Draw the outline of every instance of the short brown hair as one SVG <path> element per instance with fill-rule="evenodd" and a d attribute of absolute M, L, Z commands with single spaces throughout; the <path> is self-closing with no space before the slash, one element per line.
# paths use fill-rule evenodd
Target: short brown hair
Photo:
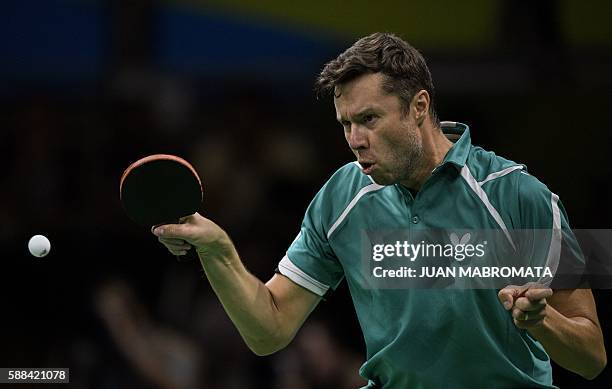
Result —
<path fill-rule="evenodd" d="M 321 72 L 315 84 L 315 89 L 318 95 L 332 94 L 336 86 L 341 85 L 365 74 L 380 72 L 386 76 L 386 80 L 383 85 L 383 89 L 388 93 L 397 95 L 405 105 L 406 113 L 413 96 L 420 90 L 426 90 L 430 97 L 430 103 L 429 112 L 434 124 L 439 126 L 439 121 L 434 108 L 434 88 L 431 75 L 424 58 L 418 50 L 394 34 L 386 33 L 375 33 L 360 39 L 335 59 L 327 63 Z"/>

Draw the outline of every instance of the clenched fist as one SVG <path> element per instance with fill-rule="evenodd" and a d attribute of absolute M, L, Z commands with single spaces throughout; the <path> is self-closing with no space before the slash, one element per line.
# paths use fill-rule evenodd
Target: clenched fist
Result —
<path fill-rule="evenodd" d="M 532 328 L 540 325 L 546 316 L 547 310 L 547 299 L 553 295 L 552 289 L 539 284 L 529 284 L 522 286 L 510 285 L 500 290 L 498 294 L 498 298 L 506 310 L 510 310 L 515 324 L 518 328 L 527 329 Z"/>

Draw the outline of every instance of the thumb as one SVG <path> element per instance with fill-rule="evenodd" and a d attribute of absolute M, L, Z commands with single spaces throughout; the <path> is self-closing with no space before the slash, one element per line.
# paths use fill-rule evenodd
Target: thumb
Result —
<path fill-rule="evenodd" d="M 175 238 L 184 239 L 188 233 L 186 225 L 182 224 L 164 224 L 166 225 L 153 226 L 151 230 L 154 235 L 158 237 L 169 238 Z"/>
<path fill-rule="evenodd" d="M 521 291 L 517 286 L 511 285 L 501 289 L 498 293 L 498 297 L 500 301 L 503 305 L 506 310 L 511 309 L 514 304 L 514 299 L 520 295 Z"/>

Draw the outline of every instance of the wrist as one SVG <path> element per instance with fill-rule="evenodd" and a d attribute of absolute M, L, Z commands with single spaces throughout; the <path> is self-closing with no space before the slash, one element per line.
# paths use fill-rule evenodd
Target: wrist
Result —
<path fill-rule="evenodd" d="M 228 235 L 224 231 L 218 238 L 210 242 L 195 247 L 196 252 L 202 261 L 206 260 L 207 262 L 213 260 L 229 264 L 233 262 L 233 258 L 238 257 L 234 246 Z"/>

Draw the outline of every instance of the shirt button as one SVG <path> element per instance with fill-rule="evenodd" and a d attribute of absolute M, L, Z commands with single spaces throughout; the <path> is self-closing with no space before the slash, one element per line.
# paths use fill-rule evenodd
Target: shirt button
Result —
<path fill-rule="evenodd" d="M 419 223 L 420 219 L 418 215 L 415 215 L 414 217 L 413 215 L 412 222 L 415 224 Z"/>

